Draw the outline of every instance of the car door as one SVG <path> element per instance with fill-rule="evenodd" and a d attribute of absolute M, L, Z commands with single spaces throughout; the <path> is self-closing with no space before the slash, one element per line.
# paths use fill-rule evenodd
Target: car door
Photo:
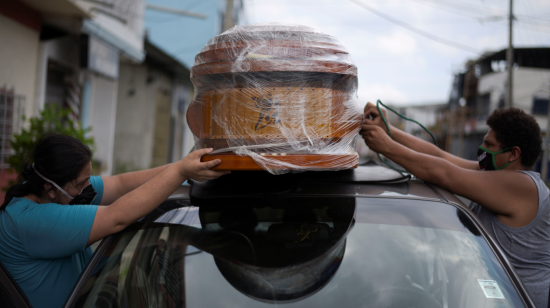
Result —
<path fill-rule="evenodd" d="M 32 308 L 30 302 L 22 290 L 0 261 L 0 299 L 1 307 L 6 308 Z"/>

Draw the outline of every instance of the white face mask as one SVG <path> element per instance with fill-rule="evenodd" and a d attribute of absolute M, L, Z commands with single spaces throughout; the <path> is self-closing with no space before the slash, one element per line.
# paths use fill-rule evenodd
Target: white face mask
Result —
<path fill-rule="evenodd" d="M 55 186 L 59 190 L 64 194 L 72 200 L 68 205 L 81 204 L 91 204 L 97 195 L 92 185 L 90 184 L 84 187 L 78 195 L 74 197 L 69 194 L 54 182 L 45 177 L 38 172 L 34 166 L 33 162 L 32 167 L 37 174 L 44 180 Z M 47 200 L 51 202 L 50 200 L 46 199 Z"/>

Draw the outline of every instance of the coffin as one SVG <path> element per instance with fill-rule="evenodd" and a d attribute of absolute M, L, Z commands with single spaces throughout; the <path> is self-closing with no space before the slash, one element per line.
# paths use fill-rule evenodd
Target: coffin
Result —
<path fill-rule="evenodd" d="M 214 148 L 214 152 L 203 157 L 203 162 L 219 158 L 223 161 L 214 170 L 267 170 L 275 174 L 296 170 L 336 170 L 356 168 L 358 160 L 355 144 L 362 119 L 362 113 L 356 98 L 357 84 L 357 69 L 346 50 L 335 38 L 305 26 L 277 24 L 257 24 L 246 26 L 237 26 L 211 39 L 196 57 L 191 72 L 191 79 L 195 88 L 195 96 L 187 111 L 187 122 L 195 137 L 195 148 Z"/>

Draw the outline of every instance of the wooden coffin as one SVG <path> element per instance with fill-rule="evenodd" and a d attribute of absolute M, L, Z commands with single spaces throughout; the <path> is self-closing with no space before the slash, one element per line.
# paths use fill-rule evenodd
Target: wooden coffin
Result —
<path fill-rule="evenodd" d="M 355 98 L 357 86 L 357 70 L 343 46 L 332 37 L 303 26 L 261 24 L 234 28 L 214 38 L 199 53 L 191 70 L 191 78 L 195 86 L 195 98 L 188 108 L 187 117 L 188 124 L 197 140 L 196 148 L 212 147 L 218 153 L 204 156 L 203 161 L 221 158 L 222 162 L 215 170 L 259 170 L 271 168 L 289 170 L 337 170 L 357 167 L 358 154 L 352 149 L 363 117 Z M 235 155 L 235 149 L 244 149 L 248 155 Z"/>

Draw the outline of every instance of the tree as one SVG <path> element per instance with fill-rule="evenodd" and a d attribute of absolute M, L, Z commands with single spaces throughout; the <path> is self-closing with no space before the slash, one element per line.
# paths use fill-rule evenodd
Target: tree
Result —
<path fill-rule="evenodd" d="M 46 133 L 53 132 L 74 137 L 81 141 L 93 151 L 95 148 L 95 142 L 93 137 L 85 137 L 91 128 L 83 129 L 80 122 L 75 122 L 69 118 L 70 110 L 63 108 L 55 104 L 48 104 L 40 113 L 39 117 L 31 117 L 29 120 L 30 124 L 27 130 L 24 127 L 20 134 L 14 134 L 10 141 L 11 147 L 16 153 L 8 157 L 8 163 L 19 175 L 26 163 L 33 163 L 32 158 L 32 151 L 36 142 L 38 141 L 40 137 Z M 22 118 L 24 122 L 28 119 L 24 116 Z"/>

